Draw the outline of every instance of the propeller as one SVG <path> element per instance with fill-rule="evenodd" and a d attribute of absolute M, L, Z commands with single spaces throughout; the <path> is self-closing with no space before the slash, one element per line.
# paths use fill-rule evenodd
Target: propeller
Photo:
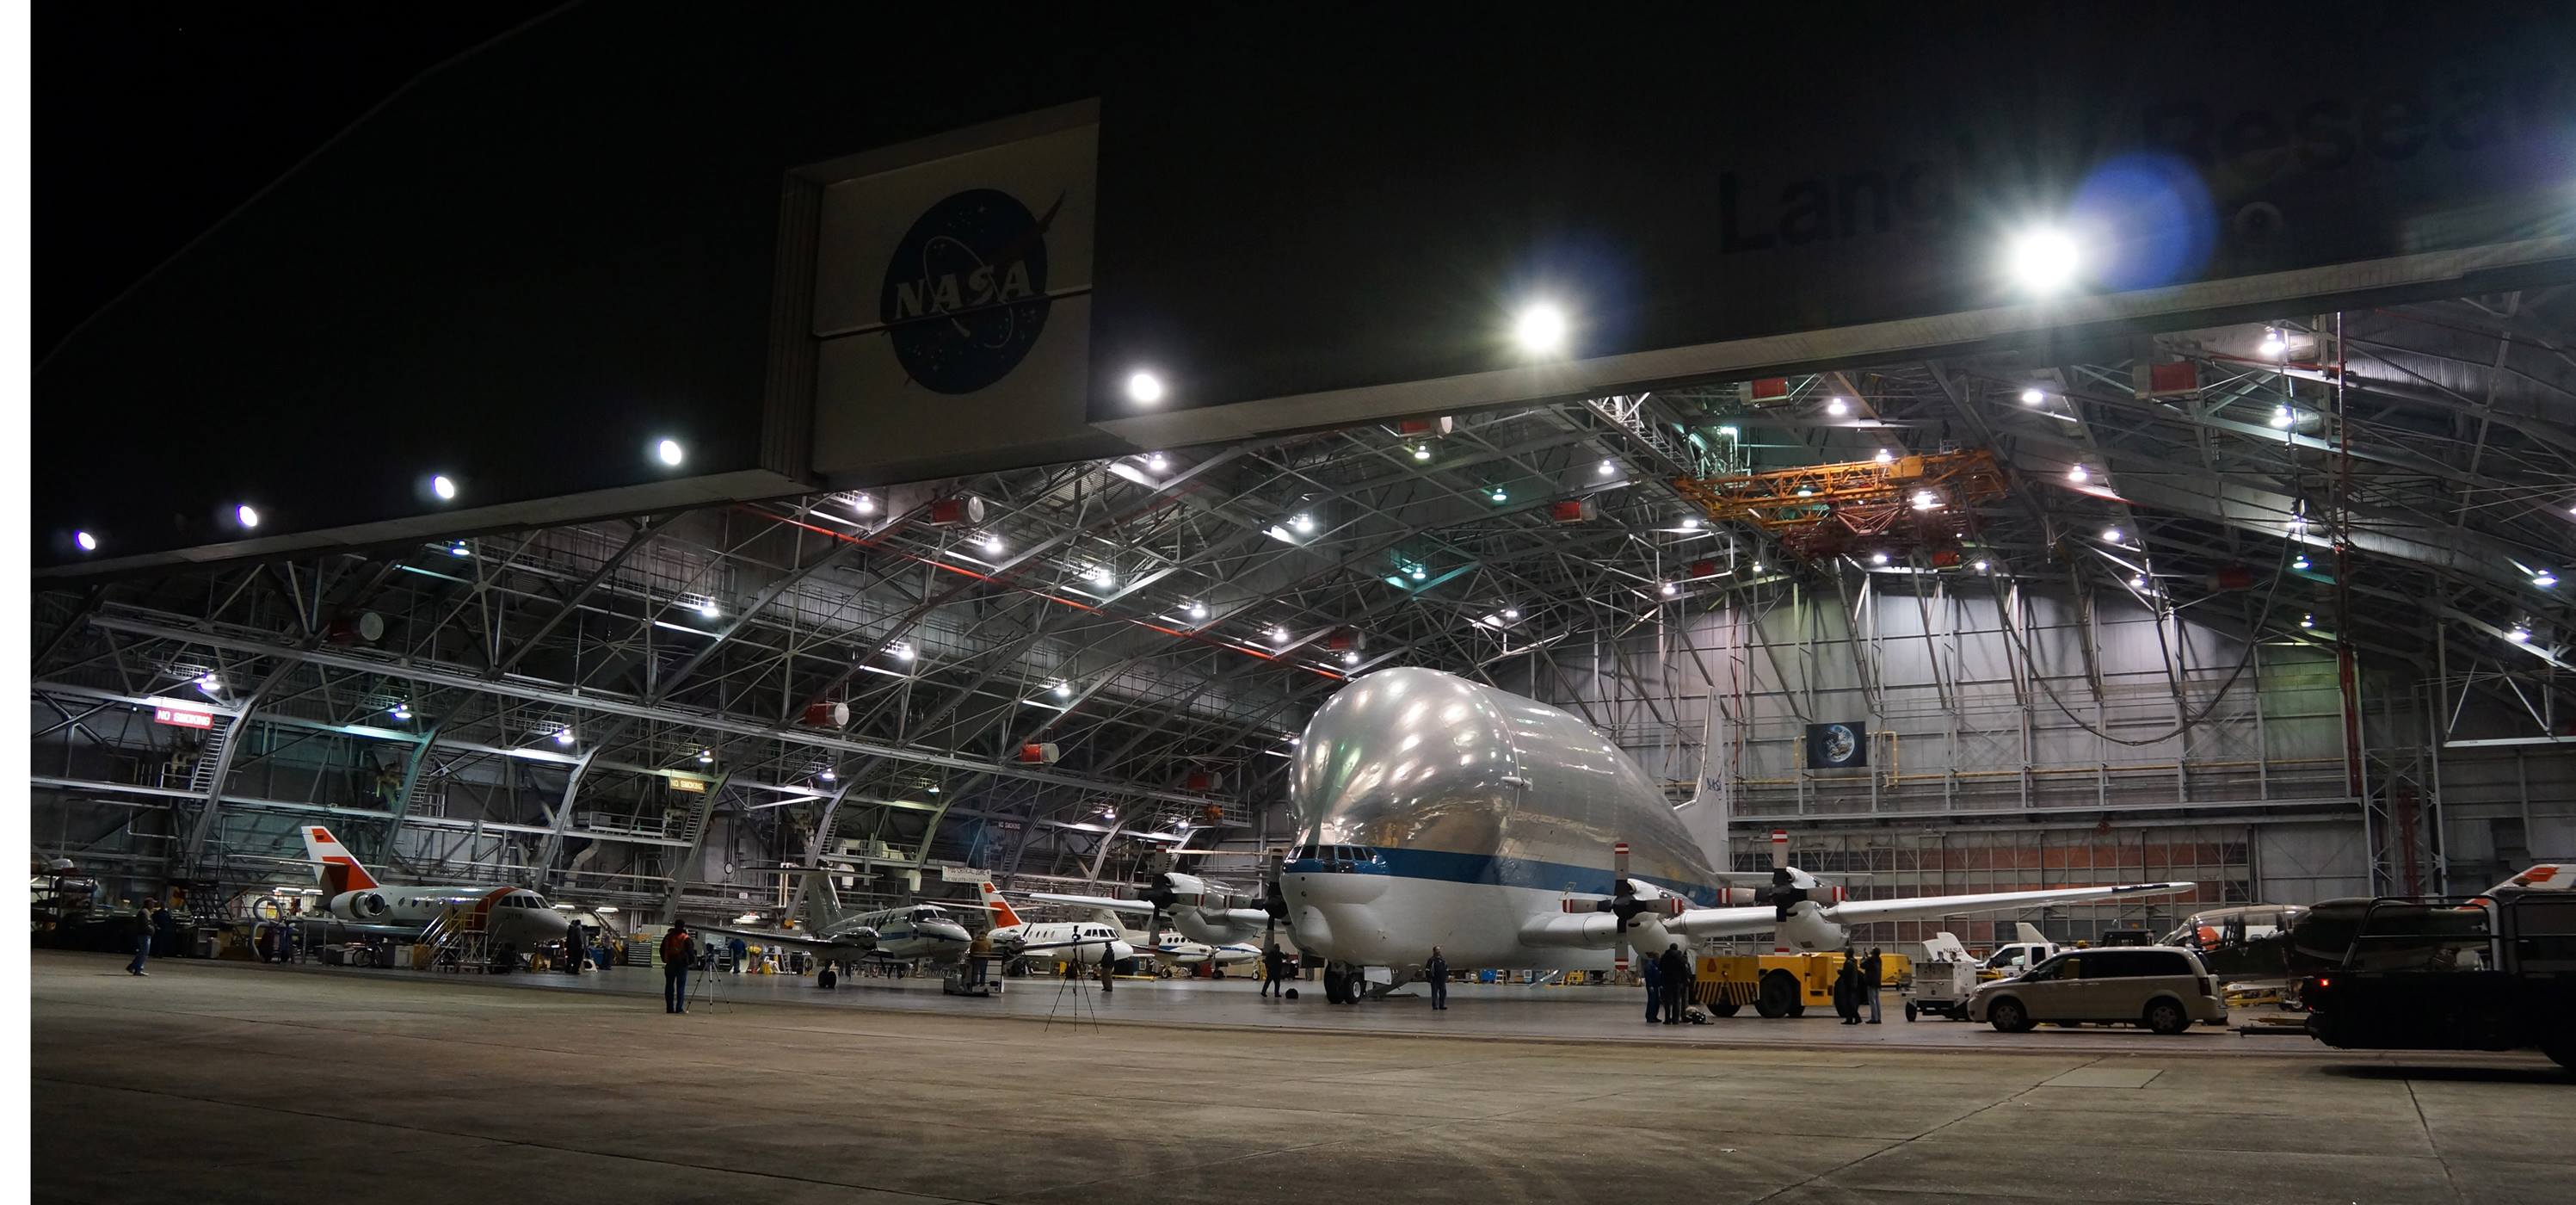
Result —
<path fill-rule="evenodd" d="M 1630 965 L 1629 928 L 1638 916 L 1650 913 L 1677 917 L 1684 909 L 1684 900 L 1650 884 L 1629 877 L 1630 844 L 1623 841 L 1613 844 L 1613 895 L 1612 899 L 1579 902 L 1568 900 L 1563 905 L 1568 912 L 1610 912 L 1616 919 L 1614 945 L 1614 969 L 1624 973 Z"/>
<path fill-rule="evenodd" d="M 1772 885 L 1767 894 L 1775 912 L 1775 922 L 1785 923 L 1790 920 L 1792 910 L 1800 902 L 1812 901 L 1827 906 L 1842 902 L 1846 897 L 1842 888 L 1822 885 L 1809 875 L 1788 864 L 1788 837 L 1785 830 L 1774 829 L 1771 838 L 1773 860 Z"/>

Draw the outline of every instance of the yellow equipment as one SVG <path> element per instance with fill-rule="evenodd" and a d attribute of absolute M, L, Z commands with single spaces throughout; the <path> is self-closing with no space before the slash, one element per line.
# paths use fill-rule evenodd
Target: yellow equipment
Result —
<path fill-rule="evenodd" d="M 1834 982 L 1840 971 L 1843 955 L 1838 952 L 1818 953 L 1778 953 L 1759 955 L 1700 956 L 1697 961 L 1693 998 L 1718 1016 L 1731 1016 L 1749 1003 L 1764 1017 L 1796 1017 L 1809 1005 L 1832 1007 Z M 1900 954 L 1881 954 L 1881 990 L 1900 989 L 1911 982 L 1913 971 L 1910 959 Z"/>

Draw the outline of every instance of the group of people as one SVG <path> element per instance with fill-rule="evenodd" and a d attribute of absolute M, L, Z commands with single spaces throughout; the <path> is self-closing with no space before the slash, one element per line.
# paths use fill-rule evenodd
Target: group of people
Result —
<path fill-rule="evenodd" d="M 1880 996 L 1882 984 L 1881 950 L 1874 946 L 1865 957 L 1856 957 L 1852 949 L 1847 947 L 1834 986 L 1834 1001 L 1837 1013 L 1846 1025 L 1880 1023 Z M 1865 1007 L 1868 1015 L 1865 1023 L 1860 1015 Z"/>
<path fill-rule="evenodd" d="M 1694 994 L 1695 976 L 1690 960 L 1676 943 L 1671 943 L 1665 952 L 1645 958 L 1641 969 L 1647 992 L 1645 1019 L 1648 1023 L 1679 1024 L 1688 1019 L 1688 1008 Z"/>

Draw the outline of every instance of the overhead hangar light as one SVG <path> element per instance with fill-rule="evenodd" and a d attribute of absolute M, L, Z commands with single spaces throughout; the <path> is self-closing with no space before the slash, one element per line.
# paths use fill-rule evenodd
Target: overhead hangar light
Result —
<path fill-rule="evenodd" d="M 83 552 L 94 552 L 98 546 L 98 541 L 94 535 L 86 530 L 75 531 L 74 540 L 76 545 Z"/>
<path fill-rule="evenodd" d="M 1660 589 L 1661 594 L 1666 597 L 1676 596 L 1680 591 L 1679 585 L 1668 581 L 1661 584 Z"/>
<path fill-rule="evenodd" d="M 658 441 L 655 447 L 655 458 L 663 465 L 673 467 L 681 465 L 685 458 L 685 449 L 676 439 L 665 438 Z"/>
<path fill-rule="evenodd" d="M 2278 358 L 2287 351 L 2287 340 L 2279 327 L 2267 327 L 2259 348 L 2261 355 Z"/>
<path fill-rule="evenodd" d="M 457 495 L 457 487 L 452 479 L 444 475 L 435 475 L 430 483 L 432 493 L 441 501 L 452 501 Z"/>
<path fill-rule="evenodd" d="M 2083 483 L 2089 480 L 2089 471 L 2079 463 L 2071 466 L 2067 473 L 2068 480 L 2077 483 Z"/>
<path fill-rule="evenodd" d="M 1883 566 L 1889 564 L 1889 555 L 1883 551 L 1876 551 L 1871 554 L 1871 561 L 1873 565 Z"/>
<path fill-rule="evenodd" d="M 1895 458 L 1891 449 L 1881 448 L 1874 455 L 1874 462 L 1882 465 L 1891 464 Z"/>
<path fill-rule="evenodd" d="M 463 541 L 455 541 L 450 544 L 447 550 L 450 557 L 463 558 L 471 557 L 471 550 L 469 545 Z"/>
<path fill-rule="evenodd" d="M 2518 623 L 2507 634 L 2509 640 L 2518 644 L 2528 643 L 2531 638 L 2531 632 L 2526 624 Z"/>
<path fill-rule="evenodd" d="M 1926 490 L 1915 493 L 1912 502 L 1913 509 L 1920 511 L 1929 511 L 1935 509 L 1939 506 L 1939 498 L 1933 491 Z"/>
<path fill-rule="evenodd" d="M 1427 444 L 1416 444 L 1412 451 L 1413 458 L 1417 461 L 1428 461 L 1431 457 L 1431 451 Z"/>
<path fill-rule="evenodd" d="M 1188 608 L 1188 615 L 1194 619 L 1203 619 L 1207 617 L 1210 609 L 1202 602 L 1193 601 Z"/>
<path fill-rule="evenodd" d="M 1605 478 L 1614 475 L 1617 470 L 1614 461 L 1610 459 L 1604 459 L 1599 463 L 1597 471 L 1598 475 Z"/>
<path fill-rule="evenodd" d="M 1838 395 L 1830 398 L 1826 407 L 1826 411 L 1830 416 L 1839 417 L 1846 415 L 1849 411 L 1849 404 L 1847 399 Z"/>
<path fill-rule="evenodd" d="M 1514 323 L 1514 337 L 1524 352 L 1536 355 L 1554 354 L 1563 347 L 1568 323 L 1563 312 L 1552 303 L 1538 302 L 1525 307 Z"/>
<path fill-rule="evenodd" d="M 702 748 L 696 755 L 696 760 L 700 765 L 712 764 L 716 757 L 711 750 Z"/>
<path fill-rule="evenodd" d="M 708 619 L 719 618 L 721 611 L 718 603 L 714 598 L 710 597 L 701 601 L 696 608 L 699 614 Z"/>
<path fill-rule="evenodd" d="M 2014 281 L 2029 293 L 2044 295 L 2062 291 L 2073 283 L 2081 259 L 2075 240 L 2063 231 L 2053 228 L 2040 228 L 2024 232 L 2013 238 L 2007 249 L 2007 270 Z"/>
<path fill-rule="evenodd" d="M 1982 558 L 1974 563 L 1974 569 L 1982 574 L 1990 570 L 1990 562 Z"/>
<path fill-rule="evenodd" d="M 2539 588 L 2546 589 L 2554 586 L 2558 580 L 2552 572 L 2544 569 L 2534 574 L 2530 580 L 2532 585 Z"/>
<path fill-rule="evenodd" d="M 1520 610 L 1516 608 L 1508 608 L 1503 611 L 1503 618 L 1507 620 L 1518 620 L 1521 616 Z"/>
<path fill-rule="evenodd" d="M 237 506 L 235 517 L 238 524 L 245 529 L 255 529 L 261 521 L 261 515 L 255 507 L 245 503 Z"/>
<path fill-rule="evenodd" d="M 569 746 L 575 742 L 576 738 L 575 730 L 569 726 L 565 726 L 556 731 L 553 738 L 558 745 Z"/>
<path fill-rule="evenodd" d="M 1489 497 L 1494 504 L 1501 504 L 1507 501 L 1508 495 L 1505 489 L 1500 486 L 1492 487 Z"/>
<path fill-rule="evenodd" d="M 1346 651 L 1341 658 L 1345 666 L 1357 666 L 1361 660 L 1360 654 L 1356 651 Z"/>
<path fill-rule="evenodd" d="M 1686 530 L 1697 530 L 1700 526 L 1700 520 L 1693 516 L 1686 516 L 1681 521 L 1680 527 Z"/>
<path fill-rule="evenodd" d="M 1158 452 L 1153 452 L 1148 455 L 1145 466 L 1150 470 L 1156 472 L 1162 472 L 1167 470 L 1169 462 L 1165 454 Z"/>
<path fill-rule="evenodd" d="M 2124 534 L 2120 528 L 2116 527 L 2105 528 L 2102 534 L 2102 539 L 2107 542 L 2115 544 L 2122 542 Z"/>
<path fill-rule="evenodd" d="M 1299 534 L 1309 534 L 1315 529 L 1315 521 L 1310 513 L 1299 513 L 1291 519 L 1290 527 Z"/>
<path fill-rule="evenodd" d="M 993 533 L 986 533 L 979 541 L 980 546 L 986 553 L 997 554 L 1003 551 L 1005 546 L 1001 537 Z"/>
<path fill-rule="evenodd" d="M 908 643 L 898 643 L 890 647 L 891 654 L 899 661 L 909 662 L 915 659 L 915 649 Z"/>
<path fill-rule="evenodd" d="M 2027 406 L 2038 406 L 2045 400 L 2045 393 L 2037 387 L 2030 387 L 2023 390 L 2019 396 L 2021 403 Z"/>
<path fill-rule="evenodd" d="M 1073 690 L 1069 682 L 1057 681 L 1051 688 L 1053 693 L 1058 697 L 1069 697 Z"/>
<path fill-rule="evenodd" d="M 861 494 L 854 500 L 853 507 L 855 513 L 863 517 L 873 515 L 877 509 L 877 502 L 871 495 Z"/>
<path fill-rule="evenodd" d="M 1149 405 L 1159 402 L 1165 395 L 1165 386 L 1158 376 L 1148 371 L 1136 371 L 1129 376 L 1126 383 L 1126 391 L 1130 400 L 1139 404 Z"/>

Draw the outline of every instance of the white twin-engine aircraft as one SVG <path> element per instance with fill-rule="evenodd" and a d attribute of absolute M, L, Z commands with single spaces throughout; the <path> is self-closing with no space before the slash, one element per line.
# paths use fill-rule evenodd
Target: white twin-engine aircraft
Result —
<path fill-rule="evenodd" d="M 1113 963 L 1142 955 L 1171 966 L 1192 967 L 1213 962 L 1219 969 L 1259 959 L 1259 949 L 1244 943 L 1216 944 L 1194 941 L 1178 935 L 1157 934 L 1151 939 L 1126 929 L 1118 913 L 1131 901 L 1032 893 L 1031 899 L 1082 905 L 1094 911 L 1089 921 L 1031 922 L 1023 920 L 989 881 L 981 886 L 981 895 L 995 922 L 989 938 L 996 950 L 1026 952 L 1050 948 L 1069 948 L 1066 960 L 1084 964 L 1097 964 L 1102 948 L 1111 951 Z"/>
<path fill-rule="evenodd" d="M 390 885 L 380 882 L 324 826 L 310 825 L 301 828 L 308 859 L 315 863 L 325 913 L 340 925 L 355 932 L 415 936 L 452 909 L 482 916 L 485 929 L 496 939 L 530 948 L 566 937 L 568 920 L 539 894 L 525 888 L 482 885 Z"/>
<path fill-rule="evenodd" d="M 1785 841 L 1774 835 L 1775 865 L 1763 887 L 1730 886 L 1748 876 L 1719 871 L 1661 791 L 1614 745 L 1564 711 L 1441 672 L 1401 667 L 1370 674 L 1341 689 L 1316 712 L 1302 734 L 1290 785 L 1302 841 L 1278 868 L 1276 892 L 1256 897 L 1215 893 L 1193 875 L 1161 874 L 1145 900 L 1074 902 L 1168 914 L 1182 934 L 1209 943 L 1255 941 L 1274 923 L 1288 930 L 1299 950 L 1350 966 L 1390 968 L 1398 981 L 1414 976 L 1435 945 L 1453 967 L 1608 970 L 1632 948 L 1652 954 L 1685 939 L 1773 934 L 1784 949 L 1841 950 L 1856 925 L 2103 899 L 2142 899 L 2194 890 L 2188 882 L 2076 887 L 1886 900 L 1856 900 L 1784 861 Z M 1705 780 L 1691 807 L 1718 809 L 1721 800 Z M 1723 851 L 1723 817 L 1701 829 Z"/>
<path fill-rule="evenodd" d="M 964 924 L 936 904 L 916 904 L 855 914 L 840 913 L 831 885 L 819 872 L 807 872 L 818 877 L 807 885 L 805 930 L 798 931 L 744 928 L 712 924 L 693 926 L 699 933 L 741 938 L 768 946 L 786 945 L 805 949 L 823 963 L 854 964 L 864 960 L 953 962 L 966 955 L 973 941 Z"/>

